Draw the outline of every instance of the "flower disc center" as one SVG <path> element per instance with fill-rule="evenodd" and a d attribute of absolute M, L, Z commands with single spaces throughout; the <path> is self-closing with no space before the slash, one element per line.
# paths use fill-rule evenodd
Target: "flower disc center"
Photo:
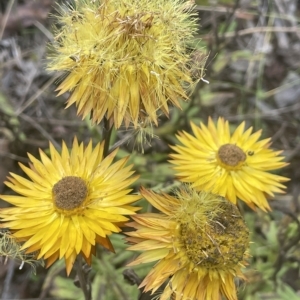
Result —
<path fill-rule="evenodd" d="M 243 261 L 245 253 L 249 245 L 249 232 L 245 223 L 236 206 L 225 200 L 221 205 L 220 213 L 214 216 L 204 228 L 201 226 L 197 226 L 197 221 L 187 223 L 181 225 L 180 239 L 184 247 L 184 251 L 189 260 L 196 266 L 211 269 L 218 269 L 231 268 L 236 267 L 238 263 Z"/>
<path fill-rule="evenodd" d="M 85 181 L 79 177 L 73 176 L 67 176 L 62 179 L 56 183 L 53 187 L 52 191 L 55 204 L 57 208 L 65 210 L 71 210 L 79 207 L 84 201 L 87 195 L 88 190 Z"/>
<path fill-rule="evenodd" d="M 241 148 L 233 144 L 225 144 L 220 147 L 218 151 L 217 158 L 222 167 L 226 168 L 227 169 L 236 169 L 240 168 L 246 159 L 246 155 Z"/>

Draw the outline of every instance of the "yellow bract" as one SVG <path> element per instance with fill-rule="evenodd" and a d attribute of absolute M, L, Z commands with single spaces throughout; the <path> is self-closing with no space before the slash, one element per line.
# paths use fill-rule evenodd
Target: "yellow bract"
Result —
<path fill-rule="evenodd" d="M 129 247 L 129 250 L 143 251 L 130 265 L 158 261 L 140 285 L 146 291 L 152 290 L 153 295 L 163 283 L 167 284 L 159 296 L 159 300 L 168 300 L 172 294 L 172 299 L 181 300 L 220 300 L 222 295 L 229 300 L 237 300 L 236 289 L 234 282 L 235 277 L 244 279 L 241 269 L 245 266 L 248 255 L 247 251 L 249 244 L 249 232 L 242 217 L 238 211 L 237 207 L 222 197 L 205 192 L 198 192 L 187 186 L 176 192 L 175 197 L 165 194 L 160 195 L 142 188 L 141 194 L 155 207 L 162 213 L 148 213 L 133 216 L 134 222 L 127 224 L 137 230 L 128 232 L 127 240 L 135 245 Z"/>
<path fill-rule="evenodd" d="M 252 127 L 245 131 L 245 122 L 241 123 L 234 132 L 230 134 L 229 122 L 219 117 L 216 127 L 210 117 L 207 128 L 202 122 L 199 127 L 192 123 L 192 130 L 194 135 L 181 131 L 177 137 L 182 145 L 170 146 L 177 153 L 170 155 L 172 159 L 170 162 L 175 165 L 176 174 L 181 181 L 192 183 L 192 186 L 200 190 L 205 190 L 225 197 L 232 202 L 236 204 L 238 198 L 246 202 L 250 207 L 254 208 L 257 206 L 263 210 L 271 210 L 266 197 L 273 197 L 275 193 L 283 193 L 285 188 L 281 183 L 289 180 L 288 178 L 270 173 L 269 171 L 278 169 L 288 165 L 282 161 L 284 157 L 280 155 L 282 151 L 274 151 L 269 149 L 270 143 L 270 138 L 259 141 L 261 134 L 261 130 L 252 134 Z"/>
<path fill-rule="evenodd" d="M 4 183 L 19 195 L 1 195 L 2 199 L 16 206 L 15 207 L 2 209 L 0 215 L 2 219 L 1 228 L 9 228 L 13 233 L 14 237 L 25 242 L 21 249 L 26 249 L 28 253 L 37 251 L 37 258 L 46 258 L 48 267 L 58 259 L 65 258 L 67 273 L 70 273 L 77 255 L 81 253 L 89 264 L 97 242 L 113 252 L 113 247 L 108 237 L 113 232 L 121 231 L 119 226 L 128 219 L 124 215 L 133 215 L 138 208 L 129 205 L 141 197 L 134 195 L 128 195 L 131 190 L 127 187 L 138 178 L 132 176 L 131 166 L 124 167 L 128 158 L 124 158 L 114 163 L 113 162 L 117 150 L 103 158 L 103 151 L 104 143 L 99 144 L 93 149 L 91 141 L 87 147 L 77 142 L 75 137 L 71 151 L 68 150 L 66 145 L 63 141 L 61 155 L 50 142 L 50 159 L 44 152 L 40 150 L 41 161 L 28 154 L 32 164 L 30 169 L 20 163 L 21 167 L 31 180 L 28 180 L 18 175 L 11 173 L 10 180 Z"/>
<path fill-rule="evenodd" d="M 48 66 L 50 70 L 64 71 L 68 73 L 58 88 L 60 94 L 71 90 L 72 94 L 68 101 L 67 107 L 75 103 L 79 113 L 83 118 L 91 113 L 92 123 L 99 123 L 105 116 L 117 129 L 124 123 L 127 128 L 132 122 L 135 129 L 143 120 L 143 115 L 149 117 L 157 126 L 157 111 L 160 110 L 168 116 L 168 102 L 179 107 L 178 98 L 187 99 L 186 89 L 194 83 L 191 77 L 193 72 L 190 62 L 192 56 L 186 51 L 187 43 L 192 37 L 196 29 L 191 10 L 192 6 L 187 2 L 179 0 L 134 0 L 130 1 L 122 0 L 114 0 L 92 1 L 79 0 L 74 7 L 62 8 L 59 20 L 62 26 L 57 30 L 56 41 L 54 45 L 54 54 L 50 57 Z"/>

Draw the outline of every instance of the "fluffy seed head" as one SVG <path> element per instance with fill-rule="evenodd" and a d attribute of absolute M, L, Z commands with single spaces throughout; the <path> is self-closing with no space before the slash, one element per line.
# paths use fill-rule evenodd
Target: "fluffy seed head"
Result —
<path fill-rule="evenodd" d="M 75 103 L 79 113 L 83 118 L 91 113 L 91 118 L 94 123 L 98 123 L 105 117 L 118 129 L 124 121 L 127 128 L 131 122 L 137 127 L 141 111 L 146 112 L 153 123 L 157 124 L 157 111 L 160 110 L 168 116 L 168 102 L 179 107 L 178 99 L 188 99 L 187 90 L 193 83 L 192 75 L 195 70 L 190 65 L 192 55 L 187 52 L 187 45 L 195 32 L 195 19 L 192 11 L 192 1 L 174 0 L 109 0 L 97 1 L 77 0 L 74 6 L 62 7 L 59 18 L 60 26 L 57 30 L 54 46 L 54 52 L 50 57 L 48 69 L 67 72 L 66 76 L 58 88 L 60 95 L 70 90 L 72 94 L 68 101 L 67 107 Z"/>
<path fill-rule="evenodd" d="M 159 298 L 161 300 L 177 299 L 184 300 L 219 300 L 222 296 L 228 300 L 237 300 L 236 289 L 234 279 L 238 278 L 245 279 L 241 270 L 245 265 L 248 257 L 249 231 L 237 207 L 223 197 L 203 191 L 199 192 L 187 186 L 177 191 L 173 197 L 164 193 L 160 195 L 142 188 L 141 193 L 160 213 L 142 213 L 131 218 L 135 221 L 128 224 L 137 230 L 128 232 L 127 240 L 134 244 L 128 249 L 143 252 L 129 265 L 138 265 L 142 263 L 158 261 L 140 285 L 146 291 L 152 290 L 153 295 L 162 284 L 166 283 L 165 287 Z"/>

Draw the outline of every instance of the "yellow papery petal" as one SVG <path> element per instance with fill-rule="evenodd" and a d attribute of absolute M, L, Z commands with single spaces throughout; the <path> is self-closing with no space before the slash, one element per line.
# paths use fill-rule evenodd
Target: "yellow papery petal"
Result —
<path fill-rule="evenodd" d="M 270 143 L 270 139 L 266 139 L 258 141 L 261 135 L 261 130 L 252 134 L 252 128 L 245 130 L 245 122 L 242 122 L 231 135 L 229 129 L 229 123 L 222 118 L 219 118 L 216 126 L 210 117 L 206 127 L 202 122 L 199 127 L 192 123 L 191 125 L 194 136 L 182 131 L 176 136 L 182 145 L 170 146 L 176 153 L 170 155 L 171 159 L 170 162 L 176 166 L 174 168 L 180 181 L 190 183 L 198 190 L 203 190 L 221 195 L 225 197 L 236 205 L 237 197 L 244 201 L 253 209 L 256 205 L 263 210 L 268 210 L 269 206 L 267 203 L 266 193 L 273 197 L 273 192 L 283 192 L 284 186 L 280 183 L 290 179 L 269 173 L 269 171 L 275 170 L 288 165 L 282 161 L 285 157 L 279 156 L 282 152 L 269 149 Z M 260 195 L 255 200 L 254 195 Z"/>
<path fill-rule="evenodd" d="M 47 259 L 47 266 L 51 265 L 55 260 L 65 258 L 67 273 L 70 273 L 77 255 L 82 253 L 87 262 L 91 264 L 91 252 L 95 250 L 95 245 L 99 243 L 113 252 L 113 247 L 106 235 L 121 231 L 120 227 L 129 219 L 125 215 L 134 215 L 138 208 L 130 205 L 141 197 L 137 195 L 128 195 L 131 191 L 129 185 L 135 181 L 137 177 L 132 177 L 131 166 L 125 167 L 128 158 L 124 158 L 119 161 L 113 162 L 117 153 L 117 149 L 106 158 L 103 157 L 104 143 L 98 145 L 93 149 L 91 140 L 86 147 L 75 138 L 70 152 L 63 141 L 61 153 L 59 153 L 50 142 L 50 159 L 44 152 L 40 150 L 41 161 L 29 155 L 33 164 L 31 169 L 22 165 L 20 166 L 31 179 L 26 179 L 13 173 L 5 184 L 20 195 L 1 195 L 3 200 L 16 206 L 0 209 L 1 228 L 7 228 L 13 232 L 14 237 L 24 243 L 21 249 L 29 252 L 36 252 L 37 257 Z"/>

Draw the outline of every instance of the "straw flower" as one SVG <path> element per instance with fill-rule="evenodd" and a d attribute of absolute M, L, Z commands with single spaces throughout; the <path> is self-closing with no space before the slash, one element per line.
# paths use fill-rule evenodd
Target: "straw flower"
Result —
<path fill-rule="evenodd" d="M 95 247 L 96 243 L 100 244 L 110 250 L 115 251 L 108 237 L 112 232 L 122 231 L 119 227 L 123 222 L 129 220 L 123 215 L 132 215 L 137 209 L 129 205 L 141 197 L 134 195 L 128 195 L 131 190 L 127 187 L 137 179 L 132 176 L 131 166 L 124 167 L 128 157 L 112 163 L 117 150 L 103 159 L 104 143 L 98 144 L 93 150 L 91 140 L 87 147 L 77 142 L 75 137 L 72 148 L 69 152 L 66 145 L 63 141 L 61 155 L 50 142 L 51 159 L 40 149 L 41 161 L 28 154 L 31 163 L 30 168 L 20 164 L 21 169 L 29 176 L 30 180 L 12 173 L 5 184 L 20 195 L 1 195 L 2 199 L 16 206 L 9 208 L 1 209 L 0 215 L 2 219 L 1 228 L 9 228 L 15 238 L 24 243 L 21 249 L 26 249 L 27 253 L 38 252 L 37 259 L 43 258 L 47 260 L 47 267 L 54 263 L 57 259 L 65 258 L 67 272 L 69 275 L 78 254 L 82 254 L 87 263 L 91 264 L 91 255 L 95 253 Z"/>
<path fill-rule="evenodd" d="M 146 213 L 133 216 L 134 222 L 128 224 L 137 230 L 127 233 L 127 240 L 135 245 L 130 246 L 128 250 L 143 251 L 129 266 L 158 261 L 140 285 L 146 292 L 152 290 L 153 295 L 159 287 L 165 283 L 165 287 L 161 295 L 157 299 L 164 300 L 170 299 L 181 300 L 219 300 L 222 296 L 230 300 L 237 300 L 236 289 L 233 278 L 245 279 L 241 271 L 245 264 L 248 254 L 247 250 L 249 245 L 249 232 L 236 206 L 222 197 L 202 191 L 198 192 L 188 187 L 178 190 L 175 197 L 165 194 L 160 195 L 142 188 L 141 193 L 160 213 Z"/>
<path fill-rule="evenodd" d="M 142 113 L 148 115 L 152 122 L 157 125 L 157 111 L 160 110 L 168 116 L 168 102 L 179 107 L 178 98 L 187 99 L 187 88 L 193 84 L 192 75 L 193 71 L 190 65 L 191 55 L 186 50 L 188 41 L 192 38 L 195 31 L 195 19 L 191 19 L 193 15 L 191 1 L 173 0 L 109 0 L 97 1 L 76 0 L 74 6 L 65 7 L 61 8 L 61 15 L 57 18 L 61 25 L 57 30 L 54 46 L 54 52 L 49 58 L 49 70 L 63 71 L 67 74 L 59 86 L 59 95 L 69 91 L 73 92 L 68 100 L 67 107 L 76 104 L 78 114 L 83 118 L 90 114 L 93 123 L 99 123 L 105 116 L 117 129 L 124 123 L 127 128 L 132 122 L 136 128 Z"/>
<path fill-rule="evenodd" d="M 176 166 L 174 167 L 180 180 L 184 182 L 191 182 L 192 186 L 200 190 L 204 190 L 224 196 L 233 203 L 236 204 L 238 198 L 244 201 L 253 209 L 257 206 L 265 211 L 270 210 L 270 207 L 266 198 L 268 196 L 274 197 L 274 193 L 284 193 L 285 186 L 280 183 L 290 180 L 288 178 L 269 173 L 269 171 L 278 169 L 288 165 L 282 161 L 284 157 L 279 155 L 283 152 L 269 149 L 270 144 L 270 138 L 259 140 L 262 130 L 252 133 L 253 128 L 251 127 L 245 131 L 245 122 L 242 122 L 231 136 L 228 122 L 222 118 L 218 118 L 217 127 L 209 117 L 207 128 L 202 122 L 199 127 L 192 123 L 192 130 L 194 135 L 184 132 L 180 132 L 177 137 L 182 144 L 170 147 L 177 153 L 170 155 L 172 159 L 170 162 Z"/>

